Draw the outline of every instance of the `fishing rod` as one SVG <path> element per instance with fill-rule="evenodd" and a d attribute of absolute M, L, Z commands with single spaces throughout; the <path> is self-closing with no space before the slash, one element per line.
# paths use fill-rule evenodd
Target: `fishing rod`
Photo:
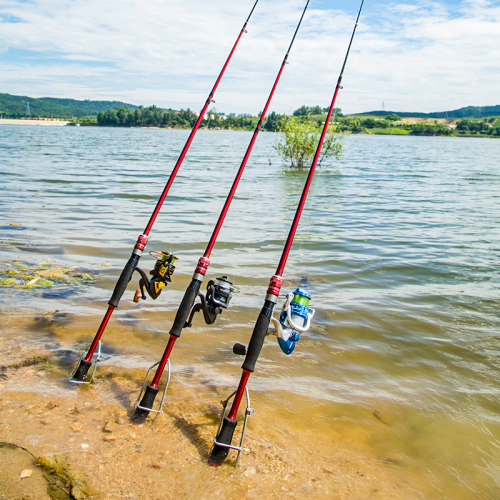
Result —
<path fill-rule="evenodd" d="M 159 296 L 163 288 L 167 286 L 175 269 L 174 263 L 177 257 L 168 252 L 150 252 L 151 255 L 157 259 L 154 269 L 150 271 L 151 279 L 137 266 L 148 241 L 150 232 L 179 169 L 187 153 L 209 105 L 214 102 L 213 97 L 220 82 L 243 34 L 247 32 L 246 27 L 257 5 L 259 0 L 256 0 L 246 20 L 243 25 L 212 89 L 184 146 L 144 231 L 138 238 L 131 255 L 120 275 L 108 304 L 108 308 L 104 316 L 96 334 L 87 352 L 83 354 L 75 370 L 70 377 L 70 381 L 76 383 L 89 383 L 93 381 L 96 368 L 100 359 L 101 343 L 101 338 L 114 310 L 118 305 L 134 272 L 138 271 L 141 277 L 139 283 L 140 289 L 135 293 L 134 301 L 138 302 L 139 298 L 146 299 L 145 290 L 154 301 Z M 90 379 L 86 380 L 96 348 L 98 351 Z"/>
<path fill-rule="evenodd" d="M 272 316 L 283 281 L 284 270 L 310 186 L 329 124 L 341 83 L 344 71 L 360 16 L 364 1 L 362 0 L 331 103 L 294 218 L 275 274 L 271 277 L 263 306 L 256 321 L 248 347 L 237 343 L 233 348 L 234 354 L 241 354 L 246 356 L 242 367 L 242 373 L 237 390 L 222 402 L 223 408 L 221 418 L 209 459 L 209 465 L 218 466 L 223 462 L 232 448 L 238 451 L 238 459 L 243 447 L 243 441 L 248 417 L 255 411 L 250 407 L 250 401 L 247 385 L 250 374 L 254 372 L 256 363 L 264 343 L 265 337 L 269 334 L 277 335 L 280 346 L 286 354 L 292 352 L 296 342 L 300 337 L 300 333 L 308 331 L 314 311 L 308 307 L 310 296 L 306 291 L 299 288 L 288 294 L 283 310 L 278 320 Z M 239 407 L 244 395 L 246 396 L 247 406 L 239 446 L 231 445 L 237 423 L 236 419 Z M 269 327 L 272 321 L 274 329 Z M 226 415 L 227 406 L 230 407 Z"/>
<path fill-rule="evenodd" d="M 161 412 L 170 377 L 170 363 L 169 358 L 175 342 L 180 336 L 183 328 L 191 326 L 191 322 L 195 313 L 202 310 L 204 319 L 207 324 L 213 324 L 222 310 L 228 307 L 234 288 L 226 276 L 220 277 L 215 280 L 210 280 L 207 286 L 207 291 L 205 296 L 199 291 L 210 262 L 209 258 L 248 160 L 264 120 L 287 61 L 292 47 L 309 4 L 310 0 L 307 0 L 287 51 L 285 55 L 274 83 L 233 183 L 205 251 L 203 255 L 199 260 L 194 272 L 192 279 L 186 290 L 173 322 L 168 343 L 160 361 L 151 366 L 146 375 L 143 386 L 138 397 L 133 420 L 137 423 L 143 423 L 150 412 L 157 413 Z M 168 362 L 168 374 L 159 409 L 153 410 L 154 401 L 159 391 L 159 383 Z M 146 384 L 150 373 L 156 366 L 157 368 L 151 384 Z M 200 299 L 199 303 L 195 304 L 196 297 Z"/>

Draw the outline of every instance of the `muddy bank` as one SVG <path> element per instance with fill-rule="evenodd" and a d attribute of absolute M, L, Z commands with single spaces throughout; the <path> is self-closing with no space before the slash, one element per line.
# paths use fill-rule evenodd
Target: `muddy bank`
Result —
<path fill-rule="evenodd" d="M 251 419 L 245 443 L 246 450 L 236 464 L 234 454 L 219 468 L 206 465 L 221 407 L 213 403 L 227 396 L 215 386 L 184 387 L 178 383 L 171 384 L 164 413 L 140 426 L 130 422 L 131 411 L 139 390 L 142 372 L 131 370 L 100 368 L 98 381 L 93 386 L 80 386 L 68 383 L 67 378 L 71 355 L 41 349 L 27 356 L 27 350 L 13 348 L 3 361 L 0 378 L 0 434 L 2 463 L 9 464 L 0 474 L 0 498 L 57 498 L 57 491 L 67 498 L 257 498 L 261 497 L 332 498 L 411 498 L 419 496 L 401 473 L 388 459 L 371 457 L 348 441 L 327 439 L 323 442 L 311 441 L 307 434 L 278 423 L 271 408 L 261 407 Z M 54 478 L 41 465 L 48 458 L 64 465 L 62 483 L 66 487 L 51 488 Z M 72 493 L 69 477 L 75 479 L 78 488 Z"/>

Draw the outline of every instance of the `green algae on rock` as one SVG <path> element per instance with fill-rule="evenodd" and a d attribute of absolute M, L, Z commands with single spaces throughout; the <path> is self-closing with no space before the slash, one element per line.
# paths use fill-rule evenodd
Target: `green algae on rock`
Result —
<path fill-rule="evenodd" d="M 62 287 L 70 287 L 83 288 L 88 286 L 94 282 L 95 278 L 92 273 L 83 271 L 77 267 L 66 268 L 51 262 L 46 262 L 39 264 L 30 263 L 17 260 L 4 260 L 0 269 L 0 286 L 5 287 L 11 287 L 19 289 L 32 289 Z"/>

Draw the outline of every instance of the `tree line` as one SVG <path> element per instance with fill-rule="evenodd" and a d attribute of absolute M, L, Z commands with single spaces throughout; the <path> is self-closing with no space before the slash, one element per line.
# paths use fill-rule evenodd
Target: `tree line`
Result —
<path fill-rule="evenodd" d="M 426 122 L 420 122 L 412 123 L 403 121 L 397 114 L 391 114 L 382 119 L 338 116 L 336 120 L 336 125 L 339 132 L 354 133 L 392 134 L 409 135 L 432 136 L 483 136 L 500 137 L 500 118 L 496 117 L 491 117 L 483 119 L 473 119 L 469 118 L 465 119 L 457 120 L 454 127 L 443 123 L 436 122 L 432 123 Z"/>
<path fill-rule="evenodd" d="M 332 117 L 332 124 L 337 132 L 346 133 L 365 133 L 440 136 L 463 135 L 469 136 L 474 135 L 500 137 L 500 118 L 494 117 L 479 119 L 465 118 L 456 121 L 455 128 L 443 123 L 418 122 L 414 123 L 404 121 L 399 115 L 392 113 L 382 118 L 351 116 L 344 116 L 338 107 Z M 121 106 L 98 113 L 96 123 L 100 126 L 133 127 L 188 128 L 192 128 L 196 122 L 198 115 L 189 109 L 183 110 L 164 109 L 154 106 L 146 107 L 140 106 L 135 109 Z M 260 116 L 238 116 L 221 114 L 212 108 L 202 120 L 200 126 L 209 129 L 238 130 L 254 130 L 258 122 Z M 319 128 L 323 126 L 325 115 L 325 109 L 318 106 L 303 106 L 293 111 L 292 116 L 308 122 Z M 280 130 L 282 123 L 289 116 L 272 111 L 261 125 L 263 130 L 274 132 Z"/>
<path fill-rule="evenodd" d="M 133 110 L 126 107 L 112 108 L 97 114 L 97 125 L 102 126 L 131 127 L 189 128 L 193 128 L 199 116 L 189 109 L 179 111 L 171 109 L 164 110 L 155 106 L 146 107 L 140 106 Z M 209 129 L 242 130 L 253 130 L 257 125 L 259 118 L 255 116 L 242 115 L 238 116 L 222 114 L 213 109 L 208 112 L 202 120 L 200 126 Z M 278 114 L 272 111 L 262 128 L 269 131 L 274 131 L 282 116 Z"/>

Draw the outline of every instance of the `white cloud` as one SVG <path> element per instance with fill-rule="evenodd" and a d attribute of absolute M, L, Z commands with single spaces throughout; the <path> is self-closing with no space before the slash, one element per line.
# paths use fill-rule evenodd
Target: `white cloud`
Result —
<path fill-rule="evenodd" d="M 180 2 L 123 0 L 117 4 L 91 0 L 4 0 L 0 10 L 0 61 L 0 91 L 24 95 L 103 99 L 118 99 L 139 104 L 199 109 L 202 105 L 254 1 L 213 0 L 208 4 L 193 0 Z M 468 105 L 499 104 L 500 71 L 497 63 L 500 59 L 500 7 L 497 2 L 478 0 L 451 3 L 424 0 L 416 3 L 373 1 L 365 7 L 346 69 L 338 105 L 348 112 L 379 109 L 384 101 L 386 109 L 421 111 L 445 110 Z M 216 95 L 216 108 L 223 111 L 256 112 L 263 108 L 304 5 L 302 0 L 275 0 L 259 3 Z M 329 105 L 352 30 L 357 11 L 319 10 L 312 1 L 271 107 L 279 111 L 288 112 L 303 104 Z M 12 50 L 31 51 L 39 59 L 11 58 Z"/>

